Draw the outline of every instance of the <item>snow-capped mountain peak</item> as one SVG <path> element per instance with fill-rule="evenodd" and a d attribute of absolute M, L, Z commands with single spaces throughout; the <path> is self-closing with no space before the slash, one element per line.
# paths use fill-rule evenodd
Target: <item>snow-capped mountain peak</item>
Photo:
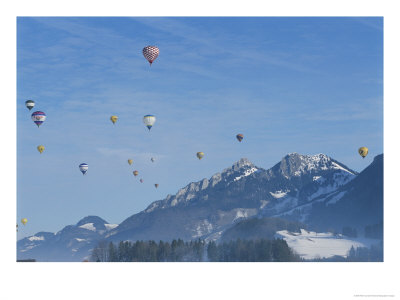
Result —
<path fill-rule="evenodd" d="M 308 155 L 304 155 L 294 152 L 286 155 L 275 167 L 279 168 L 280 173 L 286 177 L 300 176 L 307 173 L 316 173 L 320 171 L 336 170 L 340 169 L 353 175 L 358 174 L 355 172 L 324 154 Z"/>
<path fill-rule="evenodd" d="M 254 167 L 254 164 L 250 162 L 247 158 L 241 158 L 240 160 L 233 164 L 232 169 L 235 171 L 239 171 L 241 168 L 246 167 Z"/>
<path fill-rule="evenodd" d="M 101 218 L 97 216 L 86 216 L 77 223 L 76 226 L 80 227 L 86 224 L 92 223 L 93 226 L 97 228 L 99 224 L 101 227 L 101 225 L 108 224 L 108 222 Z"/>
<path fill-rule="evenodd" d="M 229 168 L 224 169 L 221 173 L 218 173 L 211 177 L 211 185 L 214 186 L 218 183 L 223 180 L 227 182 L 228 186 L 230 182 L 232 182 L 237 181 L 252 174 L 261 170 L 263 169 L 257 167 L 251 162 L 246 158 L 241 158 L 240 160 L 236 162 Z"/>
<path fill-rule="evenodd" d="M 149 213 L 154 211 L 156 209 L 163 209 L 180 205 L 186 205 L 193 202 L 197 199 L 199 200 L 199 194 L 207 193 L 208 189 L 214 187 L 222 182 L 227 185 L 233 182 L 237 181 L 254 173 L 259 171 L 261 169 L 258 168 L 246 158 L 242 158 L 230 167 L 223 170 L 222 172 L 214 174 L 210 179 L 205 178 L 197 182 L 193 182 L 178 190 L 178 192 L 174 195 L 168 195 L 165 199 L 154 202 L 146 208 L 145 212 Z M 200 199 L 204 200 L 209 196 L 205 195 Z"/>

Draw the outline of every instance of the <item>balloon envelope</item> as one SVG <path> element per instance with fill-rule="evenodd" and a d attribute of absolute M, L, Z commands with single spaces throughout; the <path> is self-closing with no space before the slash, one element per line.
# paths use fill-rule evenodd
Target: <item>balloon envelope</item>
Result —
<path fill-rule="evenodd" d="M 45 150 L 45 147 L 42 145 L 38 145 L 40 146 L 37 146 L 37 150 L 41 153 L 40 154 Z"/>
<path fill-rule="evenodd" d="M 21 223 L 24 225 L 29 221 L 25 218 L 23 218 L 22 220 L 21 218 Z"/>
<path fill-rule="evenodd" d="M 368 152 L 368 148 L 366 147 L 360 147 L 358 151 L 360 155 L 364 158 L 367 156 Z"/>
<path fill-rule="evenodd" d="M 142 51 L 145 58 L 149 61 L 150 65 L 151 65 L 158 56 L 159 54 L 159 48 L 155 46 L 145 46 Z"/>
<path fill-rule="evenodd" d="M 155 184 L 155 187 L 158 188 L 159 184 Z"/>
<path fill-rule="evenodd" d="M 83 163 L 79 165 L 79 168 L 83 175 L 85 175 L 88 169 L 88 164 L 84 163 Z"/>
<path fill-rule="evenodd" d="M 240 143 L 242 141 L 244 137 L 243 134 L 237 134 L 236 137 Z"/>
<path fill-rule="evenodd" d="M 32 113 L 31 117 L 34 122 L 38 127 L 44 122 L 46 118 L 46 114 L 44 112 L 40 111 L 35 111 L 37 112 Z"/>
<path fill-rule="evenodd" d="M 114 125 L 118 119 L 118 117 L 116 116 L 111 116 L 110 119 L 111 120 Z"/>
<path fill-rule="evenodd" d="M 136 170 L 134 171 L 133 172 L 134 176 L 136 176 L 140 173 Z"/>
<path fill-rule="evenodd" d="M 130 165 L 132 165 L 133 161 L 132 159 L 128 159 L 129 166 Z"/>
<path fill-rule="evenodd" d="M 204 153 L 202 152 L 197 152 L 196 156 L 200 159 L 202 159 L 204 157 Z"/>
<path fill-rule="evenodd" d="M 154 124 L 156 120 L 156 117 L 153 115 L 145 115 L 143 118 L 143 122 L 149 130 L 151 129 Z"/>
<path fill-rule="evenodd" d="M 26 107 L 30 110 L 35 106 L 35 102 L 32 100 L 27 100 L 25 103 Z"/>
<path fill-rule="evenodd" d="M 151 160 L 153 162 L 156 160 L 152 157 Z"/>

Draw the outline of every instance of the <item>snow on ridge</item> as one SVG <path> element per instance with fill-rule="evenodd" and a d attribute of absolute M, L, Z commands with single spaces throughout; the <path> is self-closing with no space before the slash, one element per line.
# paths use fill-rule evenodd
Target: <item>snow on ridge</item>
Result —
<path fill-rule="evenodd" d="M 334 196 L 327 202 L 325 203 L 328 204 L 333 204 L 340 200 L 344 195 L 346 192 L 347 191 L 343 191 L 341 192 L 340 192 Z"/>
<path fill-rule="evenodd" d="M 87 230 L 96 231 L 96 228 L 92 225 L 95 223 L 87 223 L 78 227 L 80 228 L 87 229 Z"/>
<path fill-rule="evenodd" d="M 26 248 L 19 251 L 21 252 L 25 252 L 34 248 L 39 245 L 35 244 L 37 245 L 31 244 L 33 245 L 27 245 L 29 246 L 25 247 Z"/>
<path fill-rule="evenodd" d="M 269 202 L 270 201 L 264 200 L 260 200 L 261 204 L 259 208 L 259 209 L 263 209 Z"/>
<path fill-rule="evenodd" d="M 215 232 L 210 235 L 209 236 L 205 238 L 205 242 L 207 242 L 207 243 L 211 241 L 215 241 L 214 242 L 220 239 L 222 235 L 223 231 L 224 230 L 216 232 Z"/>
<path fill-rule="evenodd" d="M 286 197 L 275 198 L 277 199 L 275 204 L 273 208 L 277 214 L 285 211 L 289 209 L 292 209 L 298 206 L 298 199 L 299 198 L 295 197 L 288 196 Z"/>
<path fill-rule="evenodd" d="M 299 176 L 308 171 L 317 170 L 317 169 L 326 170 L 331 169 L 344 171 L 352 175 L 356 175 L 353 172 L 341 166 L 328 156 L 322 153 L 314 155 L 303 155 L 295 153 L 291 153 L 287 155 L 290 158 L 296 157 L 300 159 L 301 163 L 300 165 L 294 173 L 293 172 L 294 176 Z"/>
<path fill-rule="evenodd" d="M 351 181 L 353 177 L 346 173 L 341 173 L 346 176 L 344 176 L 338 175 L 340 176 L 334 176 L 335 181 L 334 182 L 324 186 L 320 186 L 317 191 L 312 194 L 308 197 L 309 201 L 313 200 L 317 198 L 322 195 L 331 193 L 335 191 L 340 187 Z M 320 182 L 320 184 L 324 182 L 325 180 L 324 178 L 324 180 Z M 322 176 L 321 179 L 323 178 Z M 319 181 L 321 180 L 316 180 Z"/>
<path fill-rule="evenodd" d="M 240 210 L 237 210 L 235 217 L 232 222 L 236 221 L 237 219 L 246 218 L 248 217 L 247 212 L 248 211 L 244 210 L 238 209 Z"/>
<path fill-rule="evenodd" d="M 191 236 L 194 238 L 197 238 L 202 236 L 205 234 L 210 234 L 213 229 L 213 225 L 206 219 L 204 220 L 199 222 L 195 230 L 195 234 Z"/>
<path fill-rule="evenodd" d="M 339 169 L 349 173 L 353 175 L 356 175 L 354 174 L 348 170 L 342 167 L 338 164 L 334 162 L 332 162 L 333 168 L 335 169 Z"/>
<path fill-rule="evenodd" d="M 299 221 L 304 223 L 306 219 L 310 212 L 310 209 L 315 202 L 319 202 L 323 201 L 327 198 L 334 194 L 336 190 L 332 191 L 324 190 L 327 192 L 326 194 L 322 192 L 313 194 L 309 199 L 314 200 L 298 206 L 294 206 L 294 207 L 288 210 L 279 212 L 279 211 L 275 214 L 271 216 L 276 217 L 280 217 L 284 216 L 291 215 L 297 212 L 301 212 L 303 214 L 302 215 Z M 324 195 L 324 197 L 320 199 L 319 199 L 321 195 Z"/>
<path fill-rule="evenodd" d="M 105 226 L 107 230 L 111 230 L 119 226 L 117 225 L 119 224 L 104 224 L 104 226 Z"/>
<path fill-rule="evenodd" d="M 87 240 L 85 239 L 75 238 L 75 240 L 77 240 L 78 242 L 82 242 Z"/>
<path fill-rule="evenodd" d="M 285 191 L 285 192 L 280 190 L 279 191 L 271 192 L 270 193 L 274 198 L 278 199 L 283 197 L 287 195 L 286 194 L 290 191 Z"/>
<path fill-rule="evenodd" d="M 237 177 L 235 177 L 234 181 L 237 181 L 252 174 L 257 171 L 258 171 L 258 169 L 254 167 L 253 166 L 252 168 L 245 170 L 244 174 Z"/>
<path fill-rule="evenodd" d="M 37 241 L 42 240 L 42 241 L 44 240 L 44 236 L 32 236 L 27 239 L 30 241 Z"/>
<path fill-rule="evenodd" d="M 331 161 L 331 159 L 327 156 L 323 154 L 318 154 L 316 155 L 298 155 L 301 161 L 301 163 L 297 170 L 293 173 L 295 177 L 296 176 L 299 176 L 307 171 L 310 171 L 319 169 L 324 170 L 329 170 L 328 165 Z"/>
<path fill-rule="evenodd" d="M 149 213 L 153 211 L 157 208 L 159 207 L 159 202 L 153 202 L 153 203 L 149 205 L 149 207 L 144 211 L 148 213 Z"/>

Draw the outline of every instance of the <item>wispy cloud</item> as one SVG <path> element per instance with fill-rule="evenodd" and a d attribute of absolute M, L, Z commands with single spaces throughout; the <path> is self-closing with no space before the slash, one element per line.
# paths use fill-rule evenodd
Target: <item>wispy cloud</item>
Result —
<path fill-rule="evenodd" d="M 294 57 L 288 52 L 274 52 L 261 49 L 254 43 L 253 39 L 249 39 L 245 36 L 230 36 L 226 33 L 222 35 L 218 32 L 211 33 L 185 24 L 178 19 L 164 18 L 134 18 L 133 20 L 144 24 L 150 27 L 167 33 L 174 36 L 178 36 L 184 40 L 183 46 L 179 50 L 180 56 L 186 56 L 185 42 L 190 42 L 201 46 L 201 48 L 196 47 L 196 52 L 208 56 L 223 56 L 220 62 L 215 63 L 228 64 L 234 61 L 249 64 L 267 64 L 281 67 L 296 71 L 305 72 L 320 73 L 321 70 L 313 69 L 308 66 L 298 62 L 298 57 Z M 190 60 L 190 51 L 188 54 Z M 286 55 L 286 59 L 282 58 Z"/>

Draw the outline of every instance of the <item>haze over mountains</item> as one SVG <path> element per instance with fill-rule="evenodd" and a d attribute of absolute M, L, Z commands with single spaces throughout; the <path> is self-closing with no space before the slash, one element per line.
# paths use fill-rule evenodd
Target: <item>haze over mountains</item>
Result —
<path fill-rule="evenodd" d="M 303 155 L 292 152 L 281 159 L 276 165 L 267 170 L 254 165 L 244 157 L 222 172 L 197 182 L 193 182 L 181 189 L 174 195 L 168 195 L 165 199 L 153 202 L 144 210 L 127 218 L 120 225 L 110 224 L 96 216 L 85 217 L 75 225 L 70 225 L 56 233 L 41 232 L 18 241 L 18 259 L 35 258 L 41 261 L 80 261 L 89 256 L 90 252 L 100 240 L 116 242 L 142 240 L 168 241 L 179 238 L 185 240 L 201 239 L 218 241 L 246 237 L 246 232 L 250 238 L 265 237 L 272 237 L 274 232 L 280 230 L 298 230 L 306 227 L 315 231 L 335 230 L 339 232 L 346 226 L 350 226 L 360 231 L 366 226 L 376 224 L 383 221 L 383 154 L 376 156 L 372 164 L 359 174 L 341 163 L 323 154 L 313 155 Z M 285 219 L 280 221 L 269 221 L 276 218 Z"/>

